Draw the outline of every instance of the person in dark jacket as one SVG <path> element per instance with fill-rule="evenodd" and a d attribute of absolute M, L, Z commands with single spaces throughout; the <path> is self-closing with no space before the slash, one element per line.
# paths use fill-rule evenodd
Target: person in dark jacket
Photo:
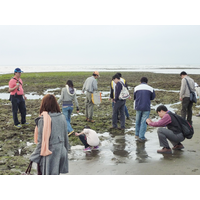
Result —
<path fill-rule="evenodd" d="M 161 150 L 157 150 L 157 153 L 167 153 L 171 154 L 172 152 L 172 151 L 167 140 L 167 139 L 172 143 L 174 147 L 172 149 L 175 150 L 179 150 L 184 148 L 184 147 L 181 143 L 185 138 L 182 133 L 181 128 L 178 122 L 175 117 L 172 116 L 174 115 L 170 115 L 170 112 L 165 105 L 161 105 L 157 107 L 156 111 L 161 119 L 159 121 L 155 122 L 148 118 L 146 121 L 148 125 L 155 127 L 160 127 L 157 131 L 160 144 L 163 148 Z M 168 128 L 163 128 L 163 127 L 167 127 Z"/>
<path fill-rule="evenodd" d="M 136 120 L 135 135 L 136 139 L 140 142 L 144 142 L 148 139 L 145 138 L 145 134 L 147 127 L 146 120 L 149 116 L 151 108 L 150 106 L 151 104 L 151 99 L 152 101 L 155 97 L 155 92 L 153 88 L 146 83 L 148 83 L 148 79 L 146 77 L 142 77 L 140 81 L 141 83 L 141 84 L 135 87 L 134 90 L 134 100 L 135 100 L 134 104 L 136 112 Z"/>
<path fill-rule="evenodd" d="M 114 104 L 113 109 L 112 121 L 112 125 L 111 129 L 122 129 L 122 130 L 125 129 L 125 104 L 126 100 L 120 100 L 119 97 L 120 93 L 122 89 L 122 84 L 124 84 L 124 83 L 120 81 L 120 76 L 117 74 L 115 74 L 112 79 L 115 83 L 116 84 L 115 87 L 115 96 L 113 100 Z M 117 126 L 117 118 L 119 112 L 120 117 L 120 121 L 121 127 L 119 128 Z"/>

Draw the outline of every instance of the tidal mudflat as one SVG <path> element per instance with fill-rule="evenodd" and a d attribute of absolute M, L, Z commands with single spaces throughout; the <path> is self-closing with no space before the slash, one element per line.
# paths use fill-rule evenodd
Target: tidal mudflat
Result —
<path fill-rule="evenodd" d="M 148 140 L 145 144 L 137 143 L 134 137 L 135 131 L 135 112 L 133 108 L 133 93 L 134 87 L 140 83 L 140 77 L 147 76 L 150 85 L 155 88 L 156 97 L 152 102 L 152 109 L 150 117 L 154 119 L 158 118 L 154 108 L 161 104 L 165 104 L 171 110 L 180 114 L 181 105 L 179 99 L 179 92 L 181 80 L 179 74 L 164 74 L 141 72 L 123 72 L 122 75 L 126 80 L 129 86 L 129 90 L 132 98 L 126 102 L 131 120 L 126 120 L 126 129 L 124 132 L 118 131 L 110 132 L 109 127 L 111 126 L 112 108 L 109 98 L 109 93 L 111 78 L 117 72 L 101 72 L 98 81 L 98 88 L 103 94 L 102 104 L 94 107 L 94 120 L 97 121 L 93 124 L 85 123 L 84 108 L 84 104 L 85 95 L 80 92 L 85 79 L 91 75 L 91 72 L 54 72 L 50 73 L 22 73 L 22 77 L 25 92 L 28 98 L 26 102 L 27 112 L 27 120 L 31 125 L 18 130 L 13 127 L 13 122 L 11 108 L 11 102 L 7 100 L 9 96 L 8 89 L 8 83 L 13 74 L 0 75 L 0 102 L 1 106 L 0 123 L 0 174 L 20 174 L 26 169 L 29 162 L 29 157 L 35 147 L 33 141 L 33 137 L 35 125 L 34 119 L 38 116 L 41 99 L 45 94 L 50 93 L 54 94 L 58 99 L 61 92 L 61 88 L 64 87 L 67 80 L 72 80 L 75 87 L 78 91 L 77 95 L 80 109 L 80 113 L 76 114 L 76 109 L 74 109 L 72 119 L 72 127 L 79 133 L 86 124 L 90 124 L 91 128 L 96 130 L 101 140 L 100 151 L 90 153 L 86 154 L 82 151 L 83 147 L 78 138 L 73 135 L 69 137 L 71 148 L 69 155 L 70 166 L 72 166 L 70 174 L 146 174 L 139 169 L 145 168 L 146 163 L 154 164 L 163 159 L 163 156 L 156 153 L 156 151 L 159 147 L 158 141 L 156 133 L 156 129 L 148 127 L 146 135 Z M 196 150 L 192 147 L 188 150 L 177 152 L 171 157 L 164 158 L 173 163 L 173 162 L 189 154 L 196 154 Z M 81 171 L 81 165 L 87 164 L 94 166 L 98 164 L 101 166 L 111 166 L 112 170 L 108 167 L 100 170 L 97 165 L 95 170 L 88 172 L 87 169 Z M 130 165 L 141 164 L 137 169 L 123 171 L 123 167 Z M 200 111 L 200 102 L 193 106 L 194 115 Z M 200 77 L 197 75 L 190 75 L 199 85 L 200 83 Z M 195 167 L 191 170 L 191 174 L 199 173 Z"/>

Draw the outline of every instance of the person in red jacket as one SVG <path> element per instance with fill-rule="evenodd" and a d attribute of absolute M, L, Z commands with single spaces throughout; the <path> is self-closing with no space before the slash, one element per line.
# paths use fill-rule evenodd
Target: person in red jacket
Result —
<path fill-rule="evenodd" d="M 9 86 L 10 98 L 12 105 L 13 118 L 14 122 L 14 127 L 19 128 L 23 127 L 21 126 L 17 116 L 18 108 L 21 114 L 21 124 L 24 125 L 28 125 L 28 123 L 26 123 L 26 111 L 25 100 L 27 99 L 25 95 L 24 96 L 24 91 L 22 85 L 23 87 L 23 83 L 20 77 L 21 77 L 21 72 L 22 72 L 20 68 L 16 68 L 14 71 L 14 75 L 15 75 L 9 82 Z"/>

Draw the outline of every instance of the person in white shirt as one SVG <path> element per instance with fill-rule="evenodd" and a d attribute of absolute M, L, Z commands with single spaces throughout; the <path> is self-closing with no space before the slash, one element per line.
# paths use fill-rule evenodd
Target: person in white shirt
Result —
<path fill-rule="evenodd" d="M 99 140 L 98 136 L 96 132 L 97 131 L 92 130 L 89 126 L 85 126 L 82 132 L 81 133 L 77 133 L 76 131 L 75 136 L 78 136 L 81 141 L 84 145 L 85 147 L 84 151 L 98 150 L 99 148 L 98 146 L 100 141 Z"/>

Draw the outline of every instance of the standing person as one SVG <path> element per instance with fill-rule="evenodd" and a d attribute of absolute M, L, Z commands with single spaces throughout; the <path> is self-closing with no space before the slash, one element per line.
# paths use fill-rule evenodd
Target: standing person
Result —
<path fill-rule="evenodd" d="M 146 83 L 148 83 L 148 79 L 146 77 L 142 77 L 140 81 L 141 82 L 140 85 L 136 86 L 134 89 L 134 97 L 135 103 L 134 101 L 136 113 L 136 119 L 135 136 L 139 142 L 144 142 L 148 140 L 145 138 L 145 134 L 147 127 L 146 120 L 149 116 L 151 108 L 150 106 L 151 104 L 151 99 L 152 101 L 155 97 L 155 92 L 153 88 Z"/>
<path fill-rule="evenodd" d="M 114 83 L 116 84 L 115 89 L 115 96 L 113 100 L 114 102 L 112 118 L 112 125 L 111 129 L 117 129 L 117 128 L 122 130 L 125 129 L 125 104 L 126 100 L 120 100 L 119 97 L 120 93 L 122 89 L 122 83 L 125 86 L 123 82 L 120 81 L 120 79 L 119 75 L 115 74 L 112 79 L 113 79 Z M 120 115 L 120 122 L 121 128 L 118 128 L 117 126 L 117 122 L 118 112 Z"/>
<path fill-rule="evenodd" d="M 23 84 L 22 79 L 20 78 L 22 72 L 20 68 L 16 68 L 14 71 L 14 76 L 9 82 L 9 86 L 10 98 L 12 105 L 13 118 L 14 122 L 14 127 L 19 128 L 23 127 L 21 126 L 24 125 L 28 125 L 28 123 L 26 123 L 26 109 L 25 100 L 27 99 L 24 93 L 23 86 L 22 88 Z M 20 123 L 18 120 L 18 115 L 17 117 L 18 110 L 18 108 L 21 114 L 21 123 L 22 125 L 20 125 Z"/>
<path fill-rule="evenodd" d="M 86 96 L 85 105 L 86 109 L 85 111 L 86 117 L 86 121 L 94 123 L 95 121 L 91 118 L 93 118 L 93 109 L 94 105 L 92 101 L 92 93 L 98 89 L 97 82 L 97 78 L 100 77 L 99 72 L 97 71 L 95 71 L 91 77 L 88 77 L 84 83 L 82 90 L 83 94 L 86 90 Z"/>
<path fill-rule="evenodd" d="M 175 150 L 180 150 L 184 148 L 184 147 L 181 143 L 185 138 L 182 133 L 181 128 L 178 122 L 174 116 L 172 115 L 170 115 L 170 111 L 168 111 L 167 107 L 163 105 L 161 105 L 157 107 L 156 111 L 161 119 L 159 121 L 155 122 L 154 122 L 150 119 L 149 118 L 146 120 L 147 124 L 153 127 L 161 127 L 157 130 L 160 146 L 163 147 L 161 150 L 157 150 L 157 153 L 161 153 L 166 154 L 166 153 L 171 154 L 172 152 L 168 142 L 167 139 L 172 143 L 174 147 L 172 149 Z M 166 127 L 167 125 L 167 129 L 162 127 Z"/>
<path fill-rule="evenodd" d="M 192 126 L 192 110 L 193 102 L 190 101 L 190 91 L 186 82 L 187 80 L 190 87 L 190 88 L 194 93 L 195 91 L 195 87 L 194 80 L 188 76 L 186 72 L 184 71 L 183 70 L 180 74 L 181 78 L 182 78 L 181 82 L 180 95 L 180 101 L 182 101 L 182 105 L 181 116 L 188 121 Z M 186 119 L 186 115 L 187 115 L 187 119 Z"/>
<path fill-rule="evenodd" d="M 76 137 L 77 135 L 81 141 L 84 145 L 85 147 L 84 151 L 87 152 L 85 151 L 97 150 L 99 149 L 98 144 L 99 146 L 99 139 L 97 134 L 96 131 L 92 130 L 89 126 L 85 126 L 82 132 L 80 133 L 75 133 Z"/>
<path fill-rule="evenodd" d="M 69 147 L 68 140 L 67 123 L 64 115 L 61 113 L 60 108 L 54 95 L 48 94 L 43 97 L 41 104 L 40 111 L 40 116 L 35 120 L 36 124 L 35 132 L 34 137 L 34 142 L 37 143 L 36 149 L 34 151 L 31 155 L 30 158 L 31 161 L 39 164 L 40 171 L 42 172 L 42 175 L 58 175 L 61 173 L 68 173 L 68 155 Z"/>
<path fill-rule="evenodd" d="M 74 132 L 73 127 L 72 129 L 70 122 L 71 124 L 71 116 L 73 109 L 73 101 L 75 102 L 77 109 L 77 113 L 79 113 L 79 107 L 78 102 L 76 96 L 76 90 L 73 85 L 73 82 L 70 80 L 69 79 L 66 83 L 66 87 L 62 88 L 61 93 L 61 95 L 58 101 L 58 104 L 60 104 L 62 100 L 62 111 L 65 116 L 67 122 L 68 136 L 69 136 Z"/>
<path fill-rule="evenodd" d="M 115 96 L 115 87 L 116 85 L 114 81 L 112 79 L 110 87 L 110 99 L 108 100 L 112 99 L 112 107 L 114 107 L 114 101 L 113 100 Z M 120 77 L 122 76 L 121 73 L 117 73 L 115 74 L 119 75 L 120 79 L 120 81 L 122 81 L 127 89 L 128 89 L 128 86 L 124 78 Z M 128 110 L 125 104 L 125 111 L 126 119 L 130 120 L 128 119 L 130 119 L 129 116 Z"/>

